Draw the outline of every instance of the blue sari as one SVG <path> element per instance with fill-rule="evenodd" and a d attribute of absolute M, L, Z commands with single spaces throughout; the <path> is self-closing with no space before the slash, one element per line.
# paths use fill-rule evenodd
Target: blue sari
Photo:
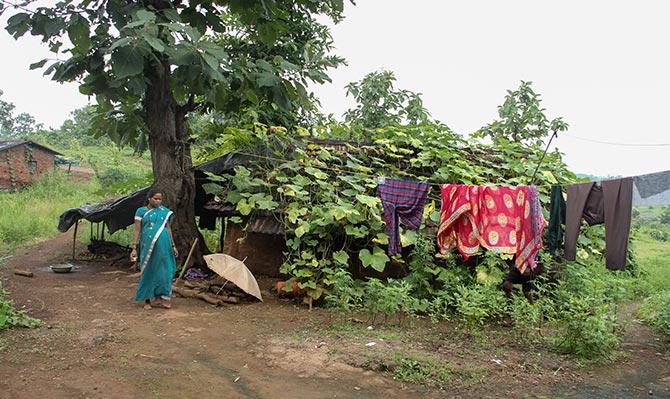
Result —
<path fill-rule="evenodd" d="M 161 206 L 157 208 L 140 207 L 136 212 L 135 219 L 141 222 L 138 260 L 142 272 L 136 292 L 135 301 L 149 300 L 157 298 L 170 299 L 172 288 L 172 281 L 176 268 L 176 261 L 167 227 L 172 218 L 172 211 L 165 207 Z"/>

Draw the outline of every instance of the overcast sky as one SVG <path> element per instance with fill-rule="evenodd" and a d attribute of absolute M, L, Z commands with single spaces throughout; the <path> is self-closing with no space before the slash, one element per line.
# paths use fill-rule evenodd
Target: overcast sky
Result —
<path fill-rule="evenodd" d="M 396 72 L 399 87 L 423 93 L 425 105 L 433 115 L 459 133 L 468 134 L 494 119 L 507 89 L 517 88 L 521 80 L 530 80 L 541 95 L 549 117 L 562 116 L 571 125 L 568 133 L 554 141 L 574 171 L 602 175 L 631 175 L 670 169 L 670 147 L 640 147 L 599 144 L 581 140 L 576 137 L 600 141 L 637 144 L 670 143 L 670 128 L 666 123 L 670 102 L 670 51 L 668 46 L 670 2 L 659 0 L 628 1 L 596 0 L 583 1 L 495 0 L 443 1 L 357 0 L 357 7 L 347 4 L 345 20 L 332 29 L 338 53 L 347 59 L 348 65 L 331 73 L 333 84 L 316 88 L 325 112 L 340 116 L 352 103 L 345 95 L 344 85 L 372 71 L 384 68 Z M 79 94 L 75 85 L 59 85 L 41 76 L 41 72 L 28 70 L 28 64 L 50 55 L 37 39 L 25 37 L 16 43 L 4 30 L 0 35 L 3 58 L 0 64 L 0 89 L 5 92 L 3 98 L 16 104 L 19 112 L 28 112 L 47 125 L 58 126 L 73 109 L 86 104 L 88 98 Z"/>

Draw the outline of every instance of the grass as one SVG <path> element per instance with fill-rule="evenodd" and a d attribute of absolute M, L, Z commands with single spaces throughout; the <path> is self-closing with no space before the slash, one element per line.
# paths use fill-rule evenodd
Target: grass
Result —
<path fill-rule="evenodd" d="M 96 181 L 84 183 L 73 184 L 62 171 L 56 170 L 43 176 L 32 185 L 17 193 L 6 193 L 0 194 L 0 258 L 19 247 L 32 244 L 59 234 L 57 227 L 60 214 L 66 209 L 79 206 L 88 202 L 95 202 L 98 198 L 94 193 L 99 187 Z"/>
<path fill-rule="evenodd" d="M 408 355 L 402 352 L 396 352 L 393 359 L 395 366 L 393 370 L 389 370 L 395 378 L 416 384 L 424 384 L 442 388 L 449 384 L 458 383 L 466 386 L 470 386 L 478 382 L 481 382 L 486 373 L 482 368 L 471 366 L 457 366 L 448 362 L 440 361 L 425 355 Z"/>
<path fill-rule="evenodd" d="M 656 331 L 670 341 L 670 274 L 668 270 L 670 266 L 670 242 L 654 238 L 659 231 L 670 234 L 670 226 L 655 222 L 640 225 L 637 233 L 636 248 L 640 265 L 643 275 L 640 282 L 640 286 L 637 290 L 645 299 L 639 311 L 641 318 Z M 656 207 L 657 211 L 664 208 Z"/>
<path fill-rule="evenodd" d="M 641 226 L 635 245 L 641 269 L 645 272 L 643 279 L 649 293 L 670 289 L 670 273 L 667 272 L 670 267 L 670 242 L 659 241 L 653 238 L 650 234 L 651 228 L 647 226 Z M 670 225 L 665 229 L 670 232 Z"/>

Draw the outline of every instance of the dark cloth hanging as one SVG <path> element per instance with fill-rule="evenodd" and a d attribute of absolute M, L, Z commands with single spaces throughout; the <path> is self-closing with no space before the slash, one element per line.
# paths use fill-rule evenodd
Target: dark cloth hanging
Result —
<path fill-rule="evenodd" d="M 200 214 L 198 226 L 201 229 L 216 230 L 216 223 L 218 215 L 214 212 L 205 210 L 203 210 L 201 216 Z"/>
<path fill-rule="evenodd" d="M 670 171 L 664 171 L 655 173 L 637 176 L 633 178 L 641 198 L 645 199 L 654 195 L 659 194 L 670 189 Z"/>
<path fill-rule="evenodd" d="M 550 217 L 547 235 L 547 240 L 549 252 L 554 256 L 560 247 L 561 249 L 563 242 L 563 225 L 565 224 L 566 216 L 566 204 L 562 192 L 562 187 L 559 185 L 554 185 L 551 187 L 550 202 Z"/>
<path fill-rule="evenodd" d="M 620 270 L 625 267 L 630 229 L 632 206 L 632 194 L 633 178 L 627 178 L 605 181 L 599 185 L 593 182 L 578 184 L 567 186 L 567 197 L 565 239 L 564 255 L 567 260 L 575 260 L 577 239 L 582 217 L 591 225 L 604 223 L 606 239 L 606 266 L 612 270 Z"/>
<path fill-rule="evenodd" d="M 378 185 L 377 190 L 382 202 L 387 233 L 389 237 L 388 249 L 388 253 L 391 257 L 401 252 L 401 244 L 398 220 L 402 220 L 407 227 L 415 230 L 419 228 L 423 215 L 424 206 L 427 201 L 427 196 L 430 186 L 428 183 L 390 179 L 385 179 L 384 183 Z"/>

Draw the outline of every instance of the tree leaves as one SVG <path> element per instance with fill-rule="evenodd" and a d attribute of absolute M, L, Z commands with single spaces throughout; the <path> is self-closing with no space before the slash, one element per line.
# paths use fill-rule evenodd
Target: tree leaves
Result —
<path fill-rule="evenodd" d="M 76 52 L 80 54 L 85 54 L 89 51 L 91 44 L 91 40 L 89 36 L 90 32 L 90 27 L 87 20 L 77 14 L 74 14 L 69 21 L 67 30 L 69 39 L 73 44 Z"/>
<path fill-rule="evenodd" d="M 47 59 L 43 59 L 43 60 L 30 64 L 29 68 L 31 69 L 31 70 L 40 68 L 45 65 L 45 64 L 48 60 Z"/>
<path fill-rule="evenodd" d="M 112 66 L 117 78 L 124 78 L 142 73 L 144 68 L 144 58 L 140 52 L 134 47 L 130 45 L 126 45 L 118 48 L 112 53 Z"/>

